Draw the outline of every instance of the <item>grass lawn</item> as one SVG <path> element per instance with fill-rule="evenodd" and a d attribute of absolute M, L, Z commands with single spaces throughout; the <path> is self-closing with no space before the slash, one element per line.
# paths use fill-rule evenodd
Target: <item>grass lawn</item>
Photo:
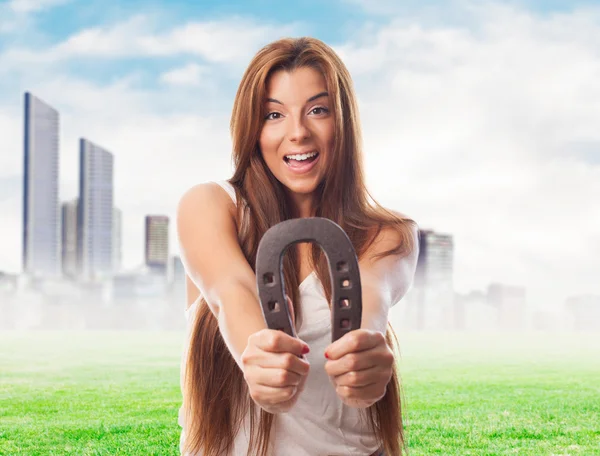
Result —
<path fill-rule="evenodd" d="M 439 334 L 409 333 L 400 335 L 407 435 L 411 455 L 600 455 L 600 334 Z M 177 414 L 181 399 L 179 387 L 179 358 L 183 340 L 182 333 L 76 332 L 0 332 L 0 455 L 177 455 L 179 434 Z"/>
<path fill-rule="evenodd" d="M 402 376 L 406 398 L 407 436 L 412 455 L 528 455 L 535 456 L 600 455 L 600 335 L 498 334 L 448 334 L 431 337 L 420 333 L 400 337 L 402 349 Z"/>

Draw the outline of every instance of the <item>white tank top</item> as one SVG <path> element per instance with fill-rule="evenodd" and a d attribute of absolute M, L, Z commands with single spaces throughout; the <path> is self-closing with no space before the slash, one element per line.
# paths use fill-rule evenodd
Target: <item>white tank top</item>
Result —
<path fill-rule="evenodd" d="M 365 412 L 344 405 L 337 395 L 324 368 L 325 362 L 324 352 L 331 343 L 331 315 L 322 284 L 313 271 L 299 286 L 300 304 L 303 310 L 303 321 L 297 336 L 310 346 L 310 353 L 306 356 L 311 366 L 304 390 L 291 410 L 287 413 L 276 415 L 271 433 L 272 455 L 312 456 L 371 455 L 379 448 L 375 437 L 369 430 Z M 241 427 L 235 439 L 235 448 L 228 456 L 246 456 L 249 442 L 249 429 L 247 420 L 246 425 Z M 186 311 L 186 318 L 188 322 L 188 345 L 191 332 L 192 317 L 197 308 L 198 299 Z M 218 181 L 221 185 L 236 203 L 234 188 L 226 181 Z M 182 383 L 185 372 L 185 351 L 181 366 Z M 179 425 L 184 426 L 182 405 L 179 415 Z M 185 434 L 182 429 L 180 441 L 180 451 L 183 447 Z"/>

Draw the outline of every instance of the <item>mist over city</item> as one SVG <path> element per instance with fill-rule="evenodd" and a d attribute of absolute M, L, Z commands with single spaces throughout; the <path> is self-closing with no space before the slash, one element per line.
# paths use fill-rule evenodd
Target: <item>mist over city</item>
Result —
<path fill-rule="evenodd" d="M 178 199 L 192 184 L 231 177 L 231 147 L 228 124 L 237 85 L 251 56 L 265 43 L 282 35 L 322 34 L 348 66 L 355 83 L 364 139 L 365 173 L 369 190 L 380 203 L 414 218 L 421 230 L 421 257 L 412 290 L 390 312 L 393 325 L 404 330 L 586 331 L 600 326 L 600 204 L 600 151 L 597 54 L 598 14 L 595 8 L 568 3 L 557 9 L 493 2 L 480 5 L 454 2 L 429 8 L 357 1 L 329 5 L 340 22 L 350 21 L 357 11 L 379 24 L 344 30 L 286 18 L 264 22 L 252 16 L 156 26 L 160 11 L 128 11 L 92 28 L 77 25 L 55 33 L 53 41 L 27 42 L 43 24 L 36 19 L 74 6 L 15 1 L 0 5 L 0 32 L 7 45 L 0 53 L 0 328 L 182 328 L 185 324 L 185 293 L 174 218 Z M 185 46 L 178 38 L 183 32 L 188 42 L 203 43 L 212 35 L 223 46 Z"/>
<path fill-rule="evenodd" d="M 182 330 L 186 327 L 185 311 L 186 303 L 184 267 L 172 244 L 174 225 L 169 215 L 148 213 L 138 231 L 144 246 L 144 257 L 138 266 L 124 270 L 122 266 L 122 212 L 115 204 L 114 189 L 115 159 L 112 153 L 88 138 L 79 138 L 78 197 L 65 201 L 59 199 L 60 117 L 59 110 L 27 91 L 23 96 L 23 145 L 22 273 L 0 273 L 0 329 L 134 330 Z M 600 295 L 573 291 L 560 307 L 533 306 L 525 285 L 492 281 L 482 289 L 460 292 L 454 288 L 456 244 L 453 234 L 421 227 L 419 234 L 419 258 L 413 284 L 407 295 L 391 309 L 390 321 L 397 330 L 422 331 L 596 331 L 600 329 Z"/>

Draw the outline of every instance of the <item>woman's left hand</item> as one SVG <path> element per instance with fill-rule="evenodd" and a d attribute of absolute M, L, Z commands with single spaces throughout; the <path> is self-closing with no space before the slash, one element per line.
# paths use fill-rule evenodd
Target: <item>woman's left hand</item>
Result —
<path fill-rule="evenodd" d="M 330 377 L 338 395 L 346 405 L 356 408 L 367 408 L 382 398 L 385 394 L 392 375 L 395 360 L 393 352 L 387 344 L 384 336 L 381 332 L 362 329 L 358 329 L 349 332 L 329 346 L 325 353 L 328 360 L 325 364 L 325 370 Z"/>

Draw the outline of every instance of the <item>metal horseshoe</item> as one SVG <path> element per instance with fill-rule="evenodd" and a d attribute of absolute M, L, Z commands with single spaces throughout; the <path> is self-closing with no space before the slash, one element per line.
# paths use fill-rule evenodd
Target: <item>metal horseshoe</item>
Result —
<path fill-rule="evenodd" d="M 282 264 L 285 252 L 291 245 L 301 242 L 316 242 L 322 249 L 328 261 L 332 287 L 332 314 L 331 318 L 332 328 L 332 342 L 337 340 L 349 331 L 360 328 L 362 315 L 362 300 L 360 276 L 357 256 L 349 237 L 339 225 L 328 219 L 319 217 L 289 219 L 274 225 L 266 231 L 258 246 L 256 262 L 256 279 L 263 315 L 269 328 L 283 331 L 292 337 L 296 337 L 285 296 L 285 288 Z"/>

